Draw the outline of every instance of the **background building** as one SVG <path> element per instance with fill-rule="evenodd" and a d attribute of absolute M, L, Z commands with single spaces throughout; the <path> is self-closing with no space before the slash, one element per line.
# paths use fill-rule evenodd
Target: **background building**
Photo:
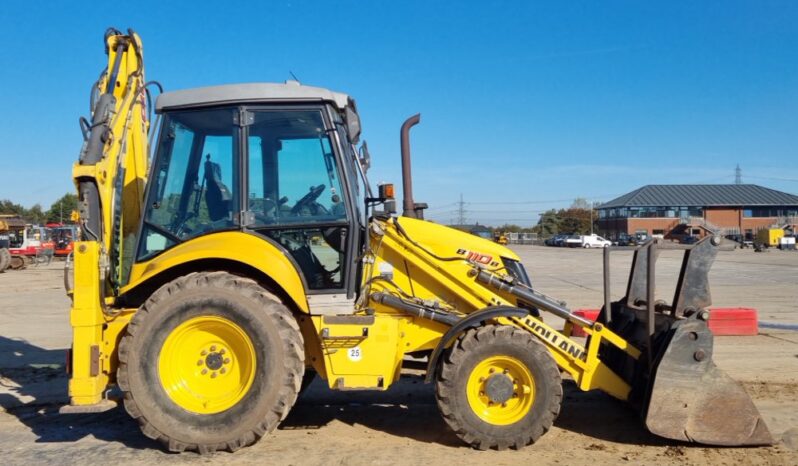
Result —
<path fill-rule="evenodd" d="M 772 227 L 791 228 L 794 232 L 798 219 L 798 196 L 752 184 L 730 184 L 725 185 L 647 185 L 603 204 L 598 209 L 598 224 L 600 233 L 611 239 L 617 239 L 621 236 L 642 233 L 649 235 L 662 235 L 668 238 L 679 239 L 685 236 L 704 237 L 709 231 L 724 235 L 736 234 L 752 240 L 758 230 Z"/>

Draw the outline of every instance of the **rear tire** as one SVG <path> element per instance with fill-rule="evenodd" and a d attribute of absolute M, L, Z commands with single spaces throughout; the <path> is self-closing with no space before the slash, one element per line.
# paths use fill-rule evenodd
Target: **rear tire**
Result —
<path fill-rule="evenodd" d="M 203 454 L 225 449 L 232 451 L 251 444 L 272 431 L 286 417 L 298 394 L 304 370 L 304 350 L 302 337 L 295 319 L 289 310 L 255 282 L 223 272 L 200 272 L 179 278 L 159 288 L 134 315 L 119 346 L 118 384 L 124 393 L 125 408 L 138 423 L 146 436 L 164 444 L 169 451 L 195 450 Z"/>
<path fill-rule="evenodd" d="M 12 255 L 9 264 L 10 269 L 15 270 L 20 270 L 26 268 L 27 262 L 26 264 L 25 256 L 17 255 Z"/>
<path fill-rule="evenodd" d="M 444 419 L 458 437 L 471 446 L 481 450 L 514 448 L 519 449 L 536 441 L 549 430 L 560 411 L 562 396 L 561 376 L 557 365 L 545 346 L 531 334 L 515 327 L 491 325 L 471 330 L 461 336 L 448 352 L 441 366 L 436 385 L 438 405 Z"/>
<path fill-rule="evenodd" d="M 0 273 L 4 272 L 10 265 L 11 261 L 11 256 L 9 251 L 5 248 L 0 248 Z"/>

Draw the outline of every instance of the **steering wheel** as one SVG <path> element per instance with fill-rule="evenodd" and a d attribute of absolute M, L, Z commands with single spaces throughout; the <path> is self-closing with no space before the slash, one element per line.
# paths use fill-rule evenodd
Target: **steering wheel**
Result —
<path fill-rule="evenodd" d="M 309 192 L 295 203 L 290 212 L 294 215 L 298 215 L 303 210 L 311 206 L 317 198 L 321 195 L 325 188 L 325 184 L 320 184 L 319 186 L 311 187 Z"/>

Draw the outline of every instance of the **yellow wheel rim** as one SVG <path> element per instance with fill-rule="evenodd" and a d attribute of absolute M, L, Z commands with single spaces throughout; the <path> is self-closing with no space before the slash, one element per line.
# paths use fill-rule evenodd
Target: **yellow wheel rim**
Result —
<path fill-rule="evenodd" d="M 467 384 L 467 398 L 472 411 L 482 420 L 493 425 L 510 425 L 523 419 L 533 406 L 535 394 L 534 378 L 527 366 L 517 359 L 509 356 L 497 355 L 485 359 L 477 364 L 469 376 Z"/>
<path fill-rule="evenodd" d="M 202 316 L 189 319 L 181 324 L 168 335 L 161 349 L 159 357 L 159 375 L 160 381 L 169 398 L 179 406 L 188 411 L 200 414 L 212 414 L 222 412 L 236 405 L 248 392 L 253 382 L 256 368 L 256 355 L 251 339 L 238 325 L 227 319 L 217 316 Z"/>

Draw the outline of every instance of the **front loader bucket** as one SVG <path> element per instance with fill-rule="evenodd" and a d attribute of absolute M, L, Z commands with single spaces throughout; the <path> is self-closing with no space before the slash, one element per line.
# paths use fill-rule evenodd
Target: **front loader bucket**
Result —
<path fill-rule="evenodd" d="M 644 412 L 645 426 L 654 434 L 671 439 L 712 445 L 733 446 L 773 444 L 773 438 L 752 401 L 741 385 L 716 366 L 712 360 L 713 337 L 706 323 L 695 316 L 674 322 L 672 334 L 651 375 L 650 390 Z"/>
<path fill-rule="evenodd" d="M 692 246 L 658 244 L 652 240 L 635 250 L 626 297 L 610 304 L 608 282 L 609 250 L 605 251 L 605 310 L 609 306 L 611 313 L 602 312 L 600 318 L 610 329 L 642 351 L 637 361 L 616 348 L 606 346 L 600 350 L 600 358 L 632 386 L 629 402 L 639 410 L 647 428 L 656 435 L 675 440 L 725 446 L 767 445 L 775 443 L 759 412 L 742 386 L 717 367 L 713 361 L 713 336 L 706 322 L 712 315 L 707 309 L 711 303 L 708 274 L 721 240 L 717 238 L 707 238 Z M 684 249 L 684 256 L 673 302 L 669 305 L 655 299 L 655 265 L 660 248 Z"/>

